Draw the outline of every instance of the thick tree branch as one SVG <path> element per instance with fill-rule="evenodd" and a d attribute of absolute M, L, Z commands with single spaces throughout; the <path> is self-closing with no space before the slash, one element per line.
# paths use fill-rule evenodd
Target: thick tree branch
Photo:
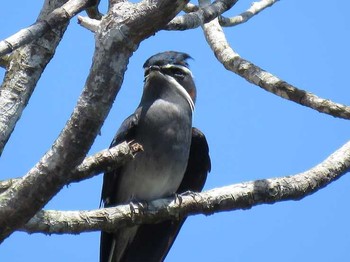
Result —
<path fill-rule="evenodd" d="M 89 17 L 78 16 L 78 24 L 94 33 L 96 33 L 100 26 L 101 21 L 96 19 L 93 19 Z"/>
<path fill-rule="evenodd" d="M 225 27 L 234 26 L 246 22 L 254 16 L 256 15 L 265 9 L 271 6 L 280 0 L 260 0 L 262 1 L 252 3 L 251 7 L 244 12 L 236 16 L 229 18 L 227 18 L 223 16 L 219 16 L 219 19 L 220 25 Z"/>
<path fill-rule="evenodd" d="M 326 186 L 340 177 L 348 171 L 350 167 L 350 141 L 319 164 L 306 172 L 291 176 L 253 181 L 236 184 L 215 189 L 200 193 L 188 193 L 180 196 L 180 202 L 178 197 L 157 200 L 144 205 L 138 206 L 134 204 L 121 206 L 90 211 L 40 211 L 20 230 L 30 233 L 43 233 L 47 234 L 76 233 L 101 230 L 106 231 L 113 231 L 120 227 L 144 223 L 154 223 L 168 219 L 178 219 L 179 217 L 200 214 L 212 214 L 216 212 L 229 211 L 240 209 L 248 209 L 254 206 L 262 204 L 271 204 L 282 201 L 291 200 L 299 200 L 317 191 Z"/>
<path fill-rule="evenodd" d="M 67 181 L 67 186 L 69 183 L 78 182 L 90 178 L 98 174 L 116 169 L 117 168 L 133 158 L 135 154 L 143 150 L 142 146 L 137 143 L 129 143 L 123 142 L 123 143 L 108 149 L 103 150 L 91 156 L 85 158 L 84 161 L 73 170 L 69 181 Z M 14 183 L 20 182 L 22 178 L 15 178 L 17 179 L 12 179 L 0 181 L 0 194 L 4 192 L 14 185 Z"/>
<path fill-rule="evenodd" d="M 72 169 L 79 165 L 90 148 L 104 121 L 121 86 L 128 61 L 130 57 L 142 40 L 152 35 L 167 24 L 177 13 L 181 11 L 188 1 L 172 0 L 157 1 L 153 0 L 145 0 L 137 4 L 133 4 L 125 1 L 110 1 L 110 8 L 107 15 L 103 17 L 100 27 L 95 37 L 96 45 L 92 67 L 84 88 L 70 119 L 51 148 L 20 182 L 0 195 L 0 240 L 2 241 L 15 230 L 22 226 L 42 208 L 70 179 Z"/>
<path fill-rule="evenodd" d="M 240 57 L 230 46 L 227 41 L 223 31 L 216 18 L 215 20 L 203 25 L 203 27 L 207 41 L 214 52 L 218 60 L 223 64 L 226 69 L 235 73 L 252 83 L 271 93 L 299 104 L 316 110 L 319 112 L 346 119 L 350 119 L 350 107 L 345 105 L 333 102 L 327 99 L 324 99 L 306 91 L 299 89 L 264 70 L 250 62 Z"/>
<path fill-rule="evenodd" d="M 50 30 L 57 27 L 57 25 L 61 25 L 68 22 L 68 20 L 86 8 L 89 4 L 90 0 L 70 0 L 62 6 L 58 7 L 45 17 L 39 17 L 38 21 L 32 25 L 27 28 L 20 30 L 20 31 L 4 40 L 0 41 L 0 57 L 1 57 L 12 52 L 23 45 L 27 44 L 40 37 Z"/>
<path fill-rule="evenodd" d="M 52 58 L 59 43 L 68 25 L 68 20 L 57 25 L 32 43 L 20 48 L 11 54 L 6 64 L 7 71 L 5 75 L 4 81 L 0 88 L 0 156 L 14 128 L 29 100 L 40 77 L 46 66 Z M 45 20 L 53 10 L 56 10 L 66 2 L 66 0 L 47 1 L 46 0 L 37 20 L 39 21 Z M 13 43 L 10 45 L 19 46 Z"/>
<path fill-rule="evenodd" d="M 212 20 L 231 8 L 233 7 L 238 0 L 216 0 L 211 4 L 201 8 L 197 11 L 193 12 L 180 16 L 174 18 L 171 22 L 166 25 L 165 30 L 184 30 L 196 28 L 200 26 L 204 23 L 206 23 Z"/>

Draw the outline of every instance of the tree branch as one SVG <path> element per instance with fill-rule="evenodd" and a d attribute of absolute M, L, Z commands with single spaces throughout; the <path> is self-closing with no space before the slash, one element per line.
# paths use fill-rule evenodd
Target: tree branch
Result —
<path fill-rule="evenodd" d="M 48 25 L 47 27 L 47 33 L 43 35 L 33 42 L 13 52 L 7 61 L 6 65 L 7 71 L 5 75 L 4 81 L 0 88 L 0 157 L 8 140 L 14 128 L 29 100 L 40 77 L 46 66 L 52 58 L 59 43 L 68 25 L 69 20 L 64 22 L 58 19 L 61 23 L 54 26 L 50 31 Z M 47 21 L 47 17 L 51 14 L 53 10 L 58 10 L 67 0 L 62 0 L 50 1 L 46 0 L 37 20 L 40 21 Z M 11 45 L 17 47 L 22 44 L 10 41 Z M 17 37 L 11 37 L 15 42 Z M 41 22 L 47 25 L 49 24 L 45 22 Z M 22 42 L 27 40 L 18 40 Z M 27 32 L 27 36 L 31 35 Z"/>
<path fill-rule="evenodd" d="M 252 83 L 271 93 L 304 106 L 306 106 L 316 110 L 319 112 L 346 119 L 350 119 L 350 107 L 345 105 L 333 102 L 327 99 L 321 98 L 309 92 L 297 88 L 255 65 L 249 61 L 242 58 L 231 48 L 217 19 L 214 20 L 204 25 L 203 26 L 206 39 L 218 60 L 223 64 L 226 69 L 235 73 Z"/>
<path fill-rule="evenodd" d="M 40 37 L 50 30 L 57 27 L 57 25 L 61 25 L 68 22 L 71 18 L 81 11 L 85 9 L 89 4 L 90 0 L 69 0 L 68 2 L 52 11 L 51 13 L 44 17 L 39 17 L 38 21 L 32 25 L 27 28 L 20 30 L 20 31 L 4 40 L 0 41 L 0 57 L 1 57 L 12 52 L 23 45 L 27 44 Z"/>
<path fill-rule="evenodd" d="M 120 227 L 144 223 L 154 223 L 169 219 L 177 219 L 180 217 L 199 214 L 209 215 L 218 212 L 252 208 L 254 206 L 262 204 L 271 204 L 282 201 L 291 200 L 299 200 L 319 190 L 344 175 L 350 169 L 350 142 L 348 142 L 322 162 L 308 171 L 291 176 L 253 181 L 236 184 L 215 189 L 200 193 L 186 193 L 178 197 L 156 200 L 143 205 L 122 205 L 117 207 L 107 208 L 90 211 L 40 211 L 20 230 L 30 233 L 60 234 L 65 233 L 73 234 L 85 232 L 101 230 L 111 232 Z"/>
<path fill-rule="evenodd" d="M 69 183 L 78 182 L 90 178 L 96 175 L 104 172 L 108 172 L 117 168 L 124 164 L 127 161 L 131 160 L 135 155 L 137 153 L 143 150 L 142 146 L 137 143 L 130 143 L 124 142 L 120 144 L 108 149 L 103 150 L 97 153 L 92 156 L 86 157 L 82 163 L 73 170 L 69 181 L 67 181 L 67 186 Z M 0 194 L 4 192 L 14 185 L 14 183 L 20 182 L 22 178 L 15 178 L 17 179 L 12 179 L 0 181 Z"/>
<path fill-rule="evenodd" d="M 239 24 L 244 23 L 251 19 L 251 18 L 259 13 L 265 9 L 271 6 L 280 0 L 260 0 L 262 1 L 252 3 L 251 7 L 244 12 L 239 15 L 229 18 L 227 18 L 223 16 L 219 16 L 219 21 L 220 25 L 226 27 L 235 26 Z"/>
<path fill-rule="evenodd" d="M 103 18 L 98 31 L 95 36 L 96 45 L 92 67 L 84 88 L 70 119 L 51 148 L 42 158 L 27 174 L 22 180 L 0 195 L 0 241 L 2 241 L 15 230 L 22 226 L 42 208 L 70 179 L 72 169 L 79 165 L 90 148 L 104 121 L 121 86 L 128 61 L 130 57 L 142 40 L 155 34 L 159 29 L 164 27 L 177 13 L 181 11 L 188 1 L 176 0 L 167 0 L 161 1 L 145 0 L 136 4 L 125 1 L 110 1 L 109 11 Z"/>
<path fill-rule="evenodd" d="M 207 6 L 201 8 L 197 11 L 193 12 L 180 16 L 176 17 L 164 27 L 165 30 L 182 30 L 193 29 L 198 27 L 205 23 L 209 22 L 234 6 L 238 0 L 216 0 L 211 4 Z"/>
<path fill-rule="evenodd" d="M 131 143 L 123 142 L 123 143 L 108 149 L 103 150 L 89 157 L 86 157 L 82 163 L 73 171 L 71 175 L 71 179 L 68 183 L 74 182 L 78 182 L 92 177 L 103 172 L 108 172 L 117 168 L 124 164 L 135 156 L 135 154 L 143 150 L 142 145 L 135 143 Z"/>
<path fill-rule="evenodd" d="M 191 3 L 189 3 L 184 7 L 183 11 L 187 13 L 189 13 L 194 12 L 199 10 L 199 7 L 198 6 Z"/>

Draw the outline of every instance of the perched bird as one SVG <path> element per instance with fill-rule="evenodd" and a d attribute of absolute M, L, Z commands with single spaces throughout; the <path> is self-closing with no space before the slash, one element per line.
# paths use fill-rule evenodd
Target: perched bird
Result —
<path fill-rule="evenodd" d="M 192 75 L 186 60 L 191 57 L 184 53 L 168 51 L 151 56 L 144 64 L 145 76 L 143 94 L 139 105 L 135 112 L 122 123 L 111 145 L 114 146 L 124 141 L 135 141 L 143 146 L 143 152 L 136 155 L 134 159 L 118 169 L 104 175 L 102 193 L 102 200 L 105 207 L 128 203 L 132 201 L 148 201 L 170 196 L 187 191 L 202 191 L 207 175 L 210 170 L 210 162 L 208 145 L 204 135 L 197 129 L 192 127 L 192 117 L 196 95 L 196 89 Z M 114 233 L 101 232 L 100 262 L 138 261 L 149 262 L 163 261 L 174 241 L 185 219 L 176 221 L 169 220 L 156 224 L 147 224 L 117 229 Z"/>

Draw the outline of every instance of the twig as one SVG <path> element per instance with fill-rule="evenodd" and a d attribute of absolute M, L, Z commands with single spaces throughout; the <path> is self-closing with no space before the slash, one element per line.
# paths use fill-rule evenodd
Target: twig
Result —
<path fill-rule="evenodd" d="M 229 18 L 227 18 L 223 16 L 219 16 L 219 21 L 220 25 L 226 27 L 235 26 L 239 24 L 247 22 L 250 19 L 265 9 L 271 6 L 280 0 L 260 0 L 262 1 L 252 3 L 251 7 L 244 12 L 236 16 Z"/>
<path fill-rule="evenodd" d="M 186 14 L 176 17 L 170 22 L 166 25 L 165 30 L 184 30 L 196 28 L 200 26 L 204 23 L 206 23 L 212 20 L 231 8 L 235 5 L 238 0 L 216 0 L 211 4 L 204 7 L 203 6 L 197 11 Z"/>

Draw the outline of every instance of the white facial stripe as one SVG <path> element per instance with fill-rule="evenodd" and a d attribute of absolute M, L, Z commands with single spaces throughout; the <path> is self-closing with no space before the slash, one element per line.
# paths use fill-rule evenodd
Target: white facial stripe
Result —
<path fill-rule="evenodd" d="M 193 112 L 195 107 L 192 99 L 188 93 L 182 85 L 177 82 L 174 78 L 168 75 L 164 75 L 164 77 L 166 77 L 169 82 L 170 82 L 176 87 L 179 92 L 187 101 L 188 102 L 192 112 Z"/>
<path fill-rule="evenodd" d="M 192 77 L 193 77 L 192 72 L 186 67 L 181 65 L 167 64 L 163 66 L 160 67 L 165 68 L 177 68 L 183 71 L 187 74 L 191 76 Z"/>

